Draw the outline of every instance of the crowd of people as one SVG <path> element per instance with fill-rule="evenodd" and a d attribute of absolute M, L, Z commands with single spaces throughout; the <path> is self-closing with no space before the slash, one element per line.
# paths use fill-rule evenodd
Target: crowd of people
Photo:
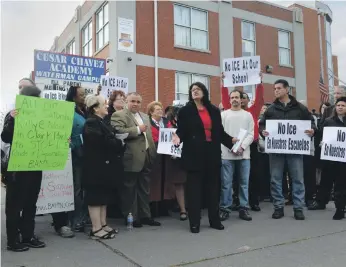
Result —
<path fill-rule="evenodd" d="M 325 209 L 333 191 L 336 210 L 333 219 L 338 220 L 345 217 L 346 194 L 346 163 L 322 160 L 320 158 L 324 127 L 346 127 L 346 86 L 336 86 L 334 92 L 335 104 L 322 103 L 318 114 L 314 109 L 311 113 L 306 106 L 289 93 L 289 83 L 285 80 L 277 80 L 274 85 L 274 103 L 264 103 L 264 89 L 262 83 L 256 86 L 255 98 L 249 107 L 250 99 L 247 93 L 237 89 L 230 91 L 225 87 L 221 87 L 222 103 L 217 107 L 210 103 L 208 88 L 202 82 L 194 82 L 189 88 L 189 100 L 186 105 L 165 107 L 159 102 L 151 102 L 147 108 L 147 113 L 142 112 L 142 96 L 135 92 L 126 94 L 118 90 L 113 91 L 109 99 L 105 99 L 97 89 L 97 94 L 87 95 L 82 87 L 71 86 L 65 100 L 75 104 L 72 132 L 69 140 L 72 156 L 74 195 L 75 208 L 73 212 L 61 212 L 51 214 L 55 231 L 60 237 L 71 238 L 78 232 L 84 232 L 85 226 L 91 223 L 90 237 L 94 239 L 113 239 L 119 231 L 107 224 L 107 208 L 115 198 L 126 224 L 128 215 L 133 216 L 133 227 L 138 228 L 144 225 L 157 226 L 162 225 L 153 218 L 150 203 L 175 198 L 180 214 L 180 221 L 189 220 L 190 231 L 197 234 L 200 230 L 201 209 L 207 207 L 210 227 L 219 230 L 225 229 L 221 222 L 228 219 L 232 211 L 238 211 L 240 220 L 251 221 L 252 217 L 249 211 L 260 212 L 260 200 L 269 199 L 274 205 L 273 220 L 284 217 L 284 205 L 293 205 L 295 220 L 304 220 L 304 206 L 313 211 Z M 18 252 L 46 246 L 34 233 L 36 206 L 42 179 L 42 171 L 7 171 L 5 160 L 2 166 L 2 180 L 6 187 L 6 200 L 5 209 L 6 217 L 7 249 Z M 269 134 L 265 127 L 268 120 L 310 120 L 312 126 L 304 131 L 313 141 L 310 155 L 280 154 L 267 154 L 264 145 L 264 140 Z M 160 128 L 176 128 L 172 141 L 176 147 L 183 143 L 181 158 L 157 153 Z M 1 136 L 2 142 L 12 145 L 16 117 L 21 112 L 15 109 L 6 115 Z M 41 91 L 32 80 L 24 78 L 19 83 L 19 94 L 27 96 L 40 97 Z M 242 130 L 244 135 L 241 141 L 237 138 Z"/>

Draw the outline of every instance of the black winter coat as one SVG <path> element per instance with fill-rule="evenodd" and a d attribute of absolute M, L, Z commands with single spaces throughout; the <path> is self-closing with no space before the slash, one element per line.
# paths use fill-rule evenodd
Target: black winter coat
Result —
<path fill-rule="evenodd" d="M 181 159 L 183 168 L 187 171 L 200 171 L 204 170 L 203 160 L 206 152 L 203 144 L 205 143 L 206 137 L 203 123 L 199 115 L 198 110 L 194 102 L 190 102 L 180 109 L 178 116 L 176 134 L 179 136 L 180 140 L 183 144 Z M 221 115 L 219 109 L 213 105 L 210 104 L 205 106 L 209 113 L 212 123 L 211 138 L 212 136 L 212 156 L 213 162 L 210 162 L 211 165 L 217 167 L 221 167 L 221 144 L 222 144 L 231 149 L 233 145 L 232 141 L 233 137 L 229 136 L 224 130 L 221 119 Z"/>
<path fill-rule="evenodd" d="M 83 148 L 84 152 L 83 165 L 83 171 L 82 182 L 84 187 L 102 186 L 111 187 L 116 185 L 123 176 L 123 167 L 122 160 L 124 151 L 124 147 L 121 140 L 116 139 L 114 130 L 109 126 L 99 117 L 95 115 L 93 115 L 86 120 L 83 131 Z"/>
<path fill-rule="evenodd" d="M 317 130 L 313 116 L 305 106 L 297 101 L 294 97 L 290 95 L 290 102 L 286 106 L 277 99 L 268 108 L 261 119 L 259 123 L 259 132 L 263 138 L 262 131 L 266 129 L 266 120 L 311 120 L 311 129 L 314 129 L 315 134 Z"/>

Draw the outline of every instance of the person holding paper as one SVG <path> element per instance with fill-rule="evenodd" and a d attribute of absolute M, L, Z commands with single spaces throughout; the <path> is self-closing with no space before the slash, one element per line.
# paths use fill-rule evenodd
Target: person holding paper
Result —
<path fill-rule="evenodd" d="M 222 123 L 226 133 L 232 136 L 238 136 L 239 141 L 230 149 L 222 145 L 222 157 L 221 180 L 220 219 L 224 220 L 228 218 L 231 211 L 232 201 L 232 191 L 233 177 L 236 172 L 239 176 L 239 197 L 240 203 L 239 214 L 239 218 L 248 221 L 253 220 L 248 211 L 249 207 L 249 203 L 248 199 L 249 191 L 248 192 L 250 169 L 250 146 L 254 138 L 254 122 L 250 113 L 242 109 L 241 104 L 243 97 L 243 93 L 237 90 L 231 92 L 230 96 L 232 107 L 229 109 L 221 113 Z"/>
<path fill-rule="evenodd" d="M 269 155 L 271 174 L 271 195 L 273 199 L 274 208 L 273 219 L 281 219 L 284 215 L 284 210 L 285 200 L 282 188 L 283 175 L 285 163 L 287 163 L 289 173 L 292 180 L 292 187 L 294 215 L 296 220 L 304 220 L 305 218 L 303 211 L 305 202 L 305 192 L 303 166 L 303 155 L 278 153 L 278 154 L 271 153 Z M 274 87 L 275 100 L 271 106 L 267 109 L 259 123 L 260 134 L 265 137 L 267 137 L 271 134 L 266 130 L 266 121 L 271 120 L 306 120 L 311 121 L 311 128 L 304 131 L 309 137 L 313 136 L 316 130 L 314 119 L 308 109 L 303 105 L 297 101 L 295 97 L 289 95 L 289 85 L 287 81 L 282 79 L 280 79 L 275 82 Z"/>
<path fill-rule="evenodd" d="M 142 101 L 142 97 L 137 92 L 133 92 L 128 94 L 126 101 L 126 106 L 124 110 L 113 113 L 111 120 L 111 124 L 118 133 L 129 133 L 128 137 L 125 139 L 126 149 L 123 160 L 124 168 L 124 178 L 122 192 L 122 210 L 125 220 L 131 212 L 134 219 L 133 226 L 138 228 L 143 226 L 143 224 L 151 226 L 160 226 L 160 223 L 152 219 L 149 205 L 150 197 L 150 180 L 149 175 L 151 168 L 156 156 L 156 150 L 153 140 L 148 116 L 140 111 Z"/>
<path fill-rule="evenodd" d="M 187 171 L 187 197 L 190 225 L 190 231 L 193 233 L 199 233 L 200 229 L 201 209 L 202 191 L 205 191 L 207 199 L 208 213 L 210 227 L 221 231 L 225 228 L 221 223 L 219 215 L 220 186 L 221 170 L 221 143 L 232 149 L 233 144 L 237 142 L 237 138 L 233 138 L 226 133 L 222 125 L 220 111 L 216 106 L 212 105 L 209 99 L 209 93 L 205 85 L 200 82 L 194 82 L 189 89 L 189 102 L 179 111 L 178 118 L 178 127 L 172 141 L 176 145 L 183 144 L 181 159 L 184 170 Z"/>
<path fill-rule="evenodd" d="M 16 172 L 9 172 L 7 176 L 6 187 L 6 200 L 5 205 L 6 223 L 7 245 L 7 249 L 16 252 L 21 252 L 29 250 L 29 248 L 41 248 L 45 247 L 45 243 L 39 240 L 34 234 L 35 224 L 36 204 L 41 187 L 42 175 L 42 171 L 18 171 Z M 11 111 L 6 115 L 3 129 L 1 134 L 1 138 L 4 143 L 11 144 L 13 140 L 16 117 L 21 111 L 16 109 Z M 20 90 L 20 94 L 22 95 L 34 97 L 40 97 L 41 90 L 35 86 L 26 86 Z M 19 232 L 22 237 L 22 243 L 19 242 Z"/>
<path fill-rule="evenodd" d="M 84 156 L 83 157 L 83 167 L 82 184 L 85 191 L 85 204 L 88 205 L 89 212 L 92 223 L 92 229 L 89 236 L 94 239 L 111 239 L 115 237 L 116 230 L 107 225 L 106 219 L 107 207 L 110 201 L 117 182 L 123 179 L 123 165 L 122 161 L 124 149 L 122 141 L 116 138 L 114 129 L 105 123 L 103 119 L 108 113 L 105 100 L 102 96 L 88 95 L 85 100 L 88 113 L 88 118 L 84 124 L 83 133 L 83 138 L 84 142 L 83 147 Z"/>
<path fill-rule="evenodd" d="M 346 194 L 346 162 L 338 161 L 327 161 L 329 166 L 329 172 L 328 174 L 329 178 L 333 178 L 335 182 L 334 187 L 334 199 L 335 203 L 336 211 L 333 217 L 334 220 L 340 220 L 345 218 Z M 346 129 L 346 97 L 341 97 L 336 100 L 335 107 L 332 117 L 326 119 L 323 125 L 322 134 L 325 127 L 342 127 Z M 328 140 L 331 136 L 323 136 L 323 140 Z M 322 140 L 322 145 L 324 145 L 323 142 Z M 339 138 L 342 140 L 342 137 Z"/>

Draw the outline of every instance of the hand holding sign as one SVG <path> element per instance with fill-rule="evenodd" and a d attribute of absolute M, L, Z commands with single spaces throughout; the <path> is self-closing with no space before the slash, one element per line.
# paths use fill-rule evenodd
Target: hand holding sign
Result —
<path fill-rule="evenodd" d="M 266 137 L 269 136 L 269 132 L 264 130 L 263 129 L 262 134 L 265 138 Z"/>
<path fill-rule="evenodd" d="M 310 137 L 312 137 L 314 134 L 314 130 L 312 129 L 308 129 L 310 130 L 305 130 L 304 133 L 305 133 Z"/>
<path fill-rule="evenodd" d="M 18 110 L 16 109 L 12 110 L 10 113 L 11 117 L 15 118 L 18 114 Z"/>
<path fill-rule="evenodd" d="M 180 140 L 179 136 L 175 133 L 173 133 L 172 140 L 172 141 L 175 146 L 179 146 L 180 144 Z"/>

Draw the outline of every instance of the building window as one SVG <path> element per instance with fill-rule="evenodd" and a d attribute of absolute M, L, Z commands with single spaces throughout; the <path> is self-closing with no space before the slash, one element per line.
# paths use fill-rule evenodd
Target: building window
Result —
<path fill-rule="evenodd" d="M 190 73 L 183 73 L 177 72 L 176 75 L 176 83 L 175 81 L 176 87 L 176 96 L 175 100 L 177 100 L 188 101 L 189 93 L 189 88 L 191 84 L 198 81 L 198 82 L 202 82 L 208 89 L 209 87 L 209 78 L 208 76 L 192 74 Z"/>
<path fill-rule="evenodd" d="M 196 48 L 194 49 L 208 50 L 209 46 L 208 36 L 208 13 L 205 11 L 179 5 L 174 5 L 174 35 L 175 45 L 186 47 Z"/>
<path fill-rule="evenodd" d="M 82 30 L 82 55 L 85 56 L 91 57 L 92 55 L 92 21 L 89 21 L 86 25 Z"/>
<path fill-rule="evenodd" d="M 255 56 L 256 54 L 256 44 L 255 31 L 255 27 L 254 23 L 243 21 L 242 22 L 241 32 L 242 36 L 242 56 Z"/>
<path fill-rule="evenodd" d="M 279 65 L 284 65 L 289 66 L 291 65 L 290 46 L 290 33 L 286 31 L 279 31 L 278 34 L 279 53 Z"/>
<path fill-rule="evenodd" d="M 109 17 L 108 4 L 107 2 L 100 10 L 97 14 L 96 23 L 96 51 L 100 50 L 103 46 L 109 42 Z"/>
<path fill-rule="evenodd" d="M 75 46 L 75 40 L 72 40 L 67 46 L 66 48 L 67 54 L 75 55 L 76 51 Z"/>

